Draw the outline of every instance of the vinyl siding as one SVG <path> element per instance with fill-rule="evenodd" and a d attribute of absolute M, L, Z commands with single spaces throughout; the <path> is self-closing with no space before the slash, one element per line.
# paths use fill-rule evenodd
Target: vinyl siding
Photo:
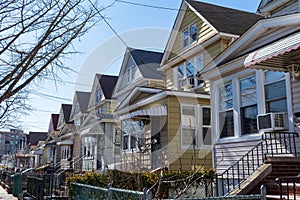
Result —
<path fill-rule="evenodd" d="M 170 89 L 170 90 L 174 89 L 174 84 L 173 80 L 174 82 L 173 78 L 174 72 L 173 74 L 173 69 L 171 68 L 172 69 L 167 69 L 165 72 L 166 76 L 165 74 L 165 87 L 166 89 Z"/>
<path fill-rule="evenodd" d="M 75 172 L 77 172 L 81 171 L 82 167 L 81 163 L 82 163 L 81 159 L 80 158 L 82 154 L 81 149 L 82 145 L 81 147 L 81 139 L 79 135 L 78 134 L 74 134 L 74 138 L 73 153 L 74 164 Z"/>
<path fill-rule="evenodd" d="M 187 9 L 187 10 L 184 17 L 178 32 L 174 32 L 172 33 L 177 35 L 169 57 L 168 59 L 171 59 L 177 55 L 183 50 L 182 47 L 182 36 L 181 34 L 184 29 L 191 25 L 195 23 L 197 23 L 198 40 L 199 42 L 199 39 L 205 36 L 213 31 L 213 29 L 208 26 L 210 25 L 208 25 L 200 20 L 200 19 L 194 12 L 189 9 Z"/>
<path fill-rule="evenodd" d="M 172 97 L 168 97 L 168 161 L 170 170 L 180 170 L 178 169 L 187 170 L 191 170 L 195 162 L 197 168 L 200 167 L 204 170 L 210 169 L 212 165 L 212 155 L 210 150 L 200 150 L 202 151 L 197 150 L 193 151 L 194 150 L 181 149 L 180 120 L 180 103 L 193 104 L 197 103 L 203 105 L 209 105 L 209 100 L 197 99 L 197 100 L 189 98 Z"/>
<path fill-rule="evenodd" d="M 292 98 L 293 112 L 295 113 L 300 112 L 300 83 L 299 79 L 292 80 L 292 77 L 291 79 L 291 84 Z M 299 153 L 300 151 L 300 137 L 298 137 L 296 141 L 297 152 Z M 295 132 L 296 132 L 300 133 L 300 128 L 299 126 L 295 126 Z"/>
<path fill-rule="evenodd" d="M 272 12 L 271 15 L 272 17 L 284 15 L 294 13 L 299 12 L 299 9 L 298 2 L 295 0 L 291 2 L 287 4 L 286 4 L 282 7 L 281 7 L 278 9 Z"/>
<path fill-rule="evenodd" d="M 257 144 L 258 144 L 260 140 L 248 140 L 246 141 L 242 141 L 226 143 L 219 143 L 215 144 L 214 153 L 215 159 L 214 163 L 215 162 L 217 173 L 221 173 L 227 169 L 233 164 L 237 161 L 243 156 Z"/>

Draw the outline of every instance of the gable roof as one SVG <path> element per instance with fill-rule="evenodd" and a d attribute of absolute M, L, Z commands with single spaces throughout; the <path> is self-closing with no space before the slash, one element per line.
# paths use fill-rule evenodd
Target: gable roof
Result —
<path fill-rule="evenodd" d="M 227 63 L 232 62 L 237 59 L 247 55 L 252 52 L 260 48 L 277 41 L 284 37 L 293 33 L 297 30 L 299 30 L 300 20 L 300 13 L 296 13 L 298 14 L 293 14 L 282 16 L 267 18 L 258 22 L 253 26 L 244 34 L 239 38 L 231 45 L 215 58 L 213 62 L 210 63 L 199 73 L 204 74 L 217 67 L 219 67 Z M 273 32 L 273 36 L 268 39 L 263 40 L 258 43 L 255 46 L 255 42 L 265 35 L 264 34 Z M 281 27 L 283 31 L 279 34 L 275 30 Z M 255 48 L 252 47 L 253 43 Z"/>
<path fill-rule="evenodd" d="M 105 75 L 101 74 L 96 74 L 96 75 L 98 79 L 102 90 L 105 97 L 105 99 L 111 99 L 112 97 L 113 92 L 118 79 L 118 76 Z"/>
<path fill-rule="evenodd" d="M 224 7 L 216 5 L 200 2 L 191 0 L 187 0 L 185 1 L 189 4 L 207 20 L 216 30 L 220 32 L 238 35 L 242 35 L 244 33 L 259 20 L 264 18 L 263 16 L 256 14 L 239 10 Z"/>
<path fill-rule="evenodd" d="M 29 145 L 37 145 L 39 141 L 46 141 L 46 140 L 48 136 L 46 135 L 49 133 L 45 132 L 29 132 Z"/>
<path fill-rule="evenodd" d="M 62 106 L 61 108 L 62 110 L 65 123 L 69 123 L 70 119 L 70 116 L 72 108 L 72 104 L 64 104 L 60 105 Z"/>
<path fill-rule="evenodd" d="M 49 125 L 48 129 L 48 133 L 51 134 L 55 131 L 59 130 L 57 128 L 58 126 L 59 114 L 51 114 Z"/>
<path fill-rule="evenodd" d="M 160 65 L 162 57 L 163 57 L 163 53 L 145 50 L 129 48 L 128 49 L 131 55 L 138 67 L 141 73 L 144 78 L 157 79 L 163 79 L 163 72 L 157 70 L 157 69 Z"/>
<path fill-rule="evenodd" d="M 87 107 L 88 109 L 88 104 L 90 96 L 90 92 L 88 92 L 76 91 L 75 94 L 76 97 L 77 95 L 77 100 L 79 104 L 81 114 L 82 113 L 86 113 Z"/>

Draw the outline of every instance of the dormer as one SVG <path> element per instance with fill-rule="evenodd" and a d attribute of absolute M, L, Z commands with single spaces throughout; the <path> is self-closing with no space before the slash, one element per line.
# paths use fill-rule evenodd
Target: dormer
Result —
<path fill-rule="evenodd" d="M 50 122 L 49 123 L 48 134 L 52 134 L 59 129 L 57 129 L 57 128 L 59 116 L 59 114 L 51 114 Z"/>
<path fill-rule="evenodd" d="M 300 4 L 299 0 L 262 0 L 257 10 L 258 13 L 263 15 L 266 17 L 272 17 L 279 16 L 296 13 L 300 11 Z"/>
<path fill-rule="evenodd" d="M 62 129 L 65 124 L 69 124 L 71 122 L 69 122 L 71 110 L 72 109 L 72 105 L 70 104 L 62 104 L 61 106 L 58 120 L 57 129 Z"/>
<path fill-rule="evenodd" d="M 115 102 L 112 97 L 113 92 L 118 79 L 118 78 L 119 77 L 115 76 L 100 74 L 96 74 L 94 80 L 88 106 L 88 112 L 90 112 L 98 114 L 111 114 L 114 109 L 116 103 Z"/>
<path fill-rule="evenodd" d="M 76 91 L 74 96 L 73 101 L 72 108 L 70 116 L 70 120 L 73 121 L 75 126 L 80 126 L 84 119 L 87 114 L 87 110 L 90 96 L 90 92 L 88 92 Z"/>
<path fill-rule="evenodd" d="M 137 86 L 156 87 L 163 87 L 163 72 L 157 70 L 160 64 L 163 54 L 159 52 L 150 51 L 130 48 L 127 48 L 124 56 L 120 71 L 119 76 L 113 95 L 113 97 L 117 98 L 118 102 L 122 102 L 126 95 Z"/>

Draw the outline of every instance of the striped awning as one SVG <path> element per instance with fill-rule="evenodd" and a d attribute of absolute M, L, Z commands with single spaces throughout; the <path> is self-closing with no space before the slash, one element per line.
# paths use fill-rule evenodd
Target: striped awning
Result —
<path fill-rule="evenodd" d="M 73 139 L 65 139 L 67 140 L 63 140 L 59 142 L 57 142 L 57 145 L 61 146 L 68 145 L 73 145 L 74 142 Z"/>
<path fill-rule="evenodd" d="M 146 109 L 143 109 L 139 110 L 126 114 L 120 116 L 119 119 L 122 120 L 128 119 L 140 116 L 163 116 L 167 115 L 167 106 L 157 106 Z"/>
<path fill-rule="evenodd" d="M 267 61 L 275 57 L 277 57 L 284 54 L 300 48 L 300 32 L 298 32 L 298 33 L 288 36 L 280 40 L 261 48 L 249 54 L 246 58 L 244 62 L 244 66 L 246 67 L 250 67 L 251 66 L 256 65 L 265 61 Z M 273 66 L 276 67 L 285 67 L 283 66 Z"/>

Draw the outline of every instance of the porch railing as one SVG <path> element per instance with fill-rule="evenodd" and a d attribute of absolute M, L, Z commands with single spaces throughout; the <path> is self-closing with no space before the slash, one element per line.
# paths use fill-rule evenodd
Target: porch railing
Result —
<path fill-rule="evenodd" d="M 264 164 L 265 158 L 267 155 L 270 156 L 285 154 L 297 155 L 296 146 L 296 137 L 298 137 L 298 133 L 292 132 L 267 132 L 262 135 L 262 140 L 255 146 L 250 150 L 240 159 L 236 162 L 230 167 L 222 173 L 217 175 L 218 195 L 227 195 L 235 189 L 237 188 L 241 189 L 241 184 L 261 166 Z"/>

